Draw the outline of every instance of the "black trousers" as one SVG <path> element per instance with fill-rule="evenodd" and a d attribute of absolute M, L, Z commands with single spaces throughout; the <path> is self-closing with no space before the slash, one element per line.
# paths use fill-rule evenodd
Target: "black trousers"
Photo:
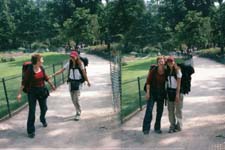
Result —
<path fill-rule="evenodd" d="M 164 97 L 160 95 L 156 95 L 158 96 L 151 96 L 149 100 L 147 102 L 147 106 L 143 122 L 143 126 L 142 130 L 145 131 L 149 131 L 151 127 L 152 115 L 152 113 L 154 106 L 155 101 L 157 104 L 157 108 L 156 119 L 154 127 L 155 130 L 160 130 L 161 128 L 161 118 L 163 113 L 164 105 Z"/>
<path fill-rule="evenodd" d="M 40 97 L 42 91 L 41 88 L 32 88 L 28 93 L 28 98 L 29 110 L 27 124 L 27 132 L 28 134 L 36 132 L 35 131 L 35 124 L 34 126 L 35 120 L 36 105 L 37 101 L 38 101 L 40 109 L 40 121 L 43 123 L 47 122 L 46 121 L 45 116 L 48 108 L 47 107 L 47 98 L 44 98 Z"/>

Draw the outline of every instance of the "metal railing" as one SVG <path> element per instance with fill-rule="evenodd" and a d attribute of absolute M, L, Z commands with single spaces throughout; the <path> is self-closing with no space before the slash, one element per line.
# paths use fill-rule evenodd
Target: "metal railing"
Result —
<path fill-rule="evenodd" d="M 126 120 L 133 116 L 136 112 L 140 111 L 143 109 L 143 105 L 147 104 L 146 103 L 145 98 L 144 86 L 146 79 L 146 77 L 144 76 L 140 77 L 136 77 L 138 78 L 133 80 L 127 81 L 122 83 L 122 90 L 121 107 L 121 121 L 122 123 Z"/>
<path fill-rule="evenodd" d="M 112 98 L 114 109 L 114 111 L 118 112 L 119 110 L 120 112 L 120 106 L 121 100 L 120 102 L 121 96 L 121 55 L 119 51 L 112 51 L 110 54 L 110 71 L 112 87 Z"/>
<path fill-rule="evenodd" d="M 16 97 L 21 84 L 21 80 L 22 78 L 21 74 L 18 75 L 16 75 L 7 77 L 3 77 L 0 81 L 0 119 L 4 118 L 11 117 L 14 112 L 19 109 L 23 106 L 27 104 L 27 98 L 26 94 L 22 93 L 21 103 L 17 102 Z M 47 75 L 50 75 L 54 73 L 58 70 L 62 68 L 65 63 L 66 62 L 60 62 L 62 63 L 52 64 L 54 65 L 44 67 Z M 56 76 L 55 75 L 52 79 L 53 84 L 57 87 L 62 84 L 65 83 L 67 76 L 67 72 L 65 72 L 60 75 Z M 50 88 L 48 84 L 47 86 L 49 88 Z"/>

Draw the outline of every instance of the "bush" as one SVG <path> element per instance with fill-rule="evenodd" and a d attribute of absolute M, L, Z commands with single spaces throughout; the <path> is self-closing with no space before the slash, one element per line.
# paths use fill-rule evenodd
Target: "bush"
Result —
<path fill-rule="evenodd" d="M 0 63 L 8 62 L 15 61 L 15 58 L 13 57 L 1 57 L 0 59 Z"/>

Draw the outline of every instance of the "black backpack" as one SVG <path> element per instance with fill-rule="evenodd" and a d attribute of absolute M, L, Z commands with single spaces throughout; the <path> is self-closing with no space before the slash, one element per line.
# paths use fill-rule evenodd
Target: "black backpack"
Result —
<path fill-rule="evenodd" d="M 183 64 L 176 64 L 181 68 L 182 76 L 181 81 L 181 85 L 180 92 L 184 94 L 188 94 L 191 90 L 191 78 L 192 80 L 191 75 L 195 72 L 193 67 L 189 65 L 186 65 L 182 63 Z"/>
<path fill-rule="evenodd" d="M 85 67 L 88 66 L 89 62 L 88 58 L 86 57 L 81 57 L 80 55 L 80 59 L 83 63 Z"/>

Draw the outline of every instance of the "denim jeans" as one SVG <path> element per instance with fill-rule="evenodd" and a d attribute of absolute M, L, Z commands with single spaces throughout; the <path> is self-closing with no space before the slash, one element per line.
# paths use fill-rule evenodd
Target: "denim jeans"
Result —
<path fill-rule="evenodd" d="M 29 110 L 27 124 L 27 132 L 28 134 L 36 132 L 35 131 L 35 125 L 34 127 L 35 119 L 36 103 L 38 101 L 40 109 L 40 121 L 43 123 L 47 122 L 46 121 L 45 116 L 48 108 L 47 107 L 47 99 L 39 98 L 40 92 L 41 91 L 40 88 L 32 88 L 28 93 L 28 98 Z"/>
<path fill-rule="evenodd" d="M 147 106 L 145 115 L 143 123 L 143 129 L 141 130 L 146 131 L 150 131 L 152 118 L 152 113 L 154 106 L 155 101 L 157 104 L 157 108 L 156 119 L 154 127 L 155 130 L 160 130 L 161 128 L 161 118 L 163 113 L 164 105 L 164 97 L 163 97 L 160 95 L 156 96 L 151 96 L 149 100 L 147 102 Z"/>

